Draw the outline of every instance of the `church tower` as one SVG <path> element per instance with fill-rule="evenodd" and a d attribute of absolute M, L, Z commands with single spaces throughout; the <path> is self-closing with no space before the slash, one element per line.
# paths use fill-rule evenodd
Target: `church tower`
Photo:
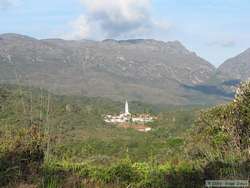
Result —
<path fill-rule="evenodd" d="M 126 99 L 125 106 L 125 115 L 130 115 L 129 110 L 129 108 L 127 100 Z"/>

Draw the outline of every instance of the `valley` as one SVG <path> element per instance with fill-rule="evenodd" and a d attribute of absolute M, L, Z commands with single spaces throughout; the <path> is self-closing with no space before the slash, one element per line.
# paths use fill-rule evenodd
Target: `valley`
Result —
<path fill-rule="evenodd" d="M 249 76 L 249 50 L 227 61 L 218 68 L 189 50 L 178 41 L 168 42 L 141 39 L 131 40 L 117 40 L 91 41 L 87 40 L 69 41 L 58 39 L 47 39 L 41 40 L 17 34 L 2 34 L 0 40 L 0 187 L 9 188 L 31 187 L 52 188 L 85 187 L 89 188 L 102 187 L 113 188 L 133 187 L 144 188 L 189 187 L 204 187 L 206 179 L 249 179 L 249 134 L 250 84 L 247 80 Z"/>

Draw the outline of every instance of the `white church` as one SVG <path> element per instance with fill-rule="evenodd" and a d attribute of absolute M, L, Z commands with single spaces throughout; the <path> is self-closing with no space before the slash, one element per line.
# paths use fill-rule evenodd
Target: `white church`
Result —
<path fill-rule="evenodd" d="M 132 122 L 130 123 L 146 123 L 153 122 L 155 118 L 151 116 L 148 114 L 141 114 L 136 116 L 131 114 L 129 111 L 129 106 L 127 100 L 126 100 L 125 104 L 125 108 L 124 113 L 122 113 L 118 115 L 107 115 L 104 117 L 104 121 L 107 123 L 114 123 L 119 124 Z"/>

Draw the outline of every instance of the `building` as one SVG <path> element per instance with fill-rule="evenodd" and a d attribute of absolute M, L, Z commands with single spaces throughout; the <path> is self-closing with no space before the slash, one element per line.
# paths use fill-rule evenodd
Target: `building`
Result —
<path fill-rule="evenodd" d="M 153 117 L 148 114 L 140 114 L 138 115 L 132 116 L 132 122 L 145 123 L 149 123 L 154 121 L 155 117 Z"/>
<path fill-rule="evenodd" d="M 129 108 L 127 100 L 126 99 L 125 106 L 125 115 L 130 115 L 129 110 Z"/>
<path fill-rule="evenodd" d="M 125 103 L 124 111 L 125 112 L 118 115 L 105 115 L 104 117 L 104 121 L 107 123 L 117 124 L 121 124 L 126 125 L 126 126 L 122 128 L 127 128 L 128 123 L 135 124 L 133 125 L 128 125 L 135 129 L 142 132 L 146 132 L 151 131 L 151 128 L 140 124 L 142 124 L 153 122 L 155 119 L 155 117 L 153 117 L 148 114 L 144 114 L 132 115 L 129 111 L 129 106 L 127 100 Z M 139 124 L 141 125 L 138 125 Z"/>
<path fill-rule="evenodd" d="M 131 121 L 132 116 L 129 111 L 129 106 L 127 100 L 126 100 L 125 104 L 124 113 L 122 113 L 118 115 L 107 115 L 104 117 L 104 121 L 107 123 L 123 123 Z"/>

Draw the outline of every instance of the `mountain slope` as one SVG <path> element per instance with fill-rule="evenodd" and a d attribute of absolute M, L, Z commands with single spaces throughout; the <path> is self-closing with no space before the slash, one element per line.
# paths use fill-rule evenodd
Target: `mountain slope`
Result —
<path fill-rule="evenodd" d="M 235 89 L 239 86 L 241 81 L 244 81 L 249 80 L 250 76 L 250 48 L 240 54 L 236 56 L 225 61 L 215 72 L 213 76 L 205 83 L 198 85 L 190 87 L 189 88 L 203 92 L 210 93 L 216 93 L 220 95 L 227 96 L 233 98 L 235 91 Z"/>
<path fill-rule="evenodd" d="M 153 40 L 143 40 L 145 39 L 119 41 L 113 40 L 107 40 L 99 42 L 86 40 L 78 41 L 67 41 L 59 39 L 53 39 L 39 40 L 25 36 L 14 34 L 5 34 L 0 36 L 0 80 L 3 82 L 30 84 L 48 89 L 53 92 L 62 94 L 79 95 L 108 97 L 117 100 L 121 100 L 125 98 L 132 100 L 146 101 L 150 103 L 179 104 L 210 103 L 219 100 L 224 100 L 224 96 L 220 94 L 210 95 L 188 88 L 205 83 L 215 73 L 215 68 L 209 63 L 192 52 L 188 51 L 179 41 L 169 42 L 164 42 Z"/>
<path fill-rule="evenodd" d="M 235 57 L 229 59 L 222 64 L 218 69 L 217 73 L 221 79 L 226 80 L 248 80 L 250 77 L 250 48 Z"/>

